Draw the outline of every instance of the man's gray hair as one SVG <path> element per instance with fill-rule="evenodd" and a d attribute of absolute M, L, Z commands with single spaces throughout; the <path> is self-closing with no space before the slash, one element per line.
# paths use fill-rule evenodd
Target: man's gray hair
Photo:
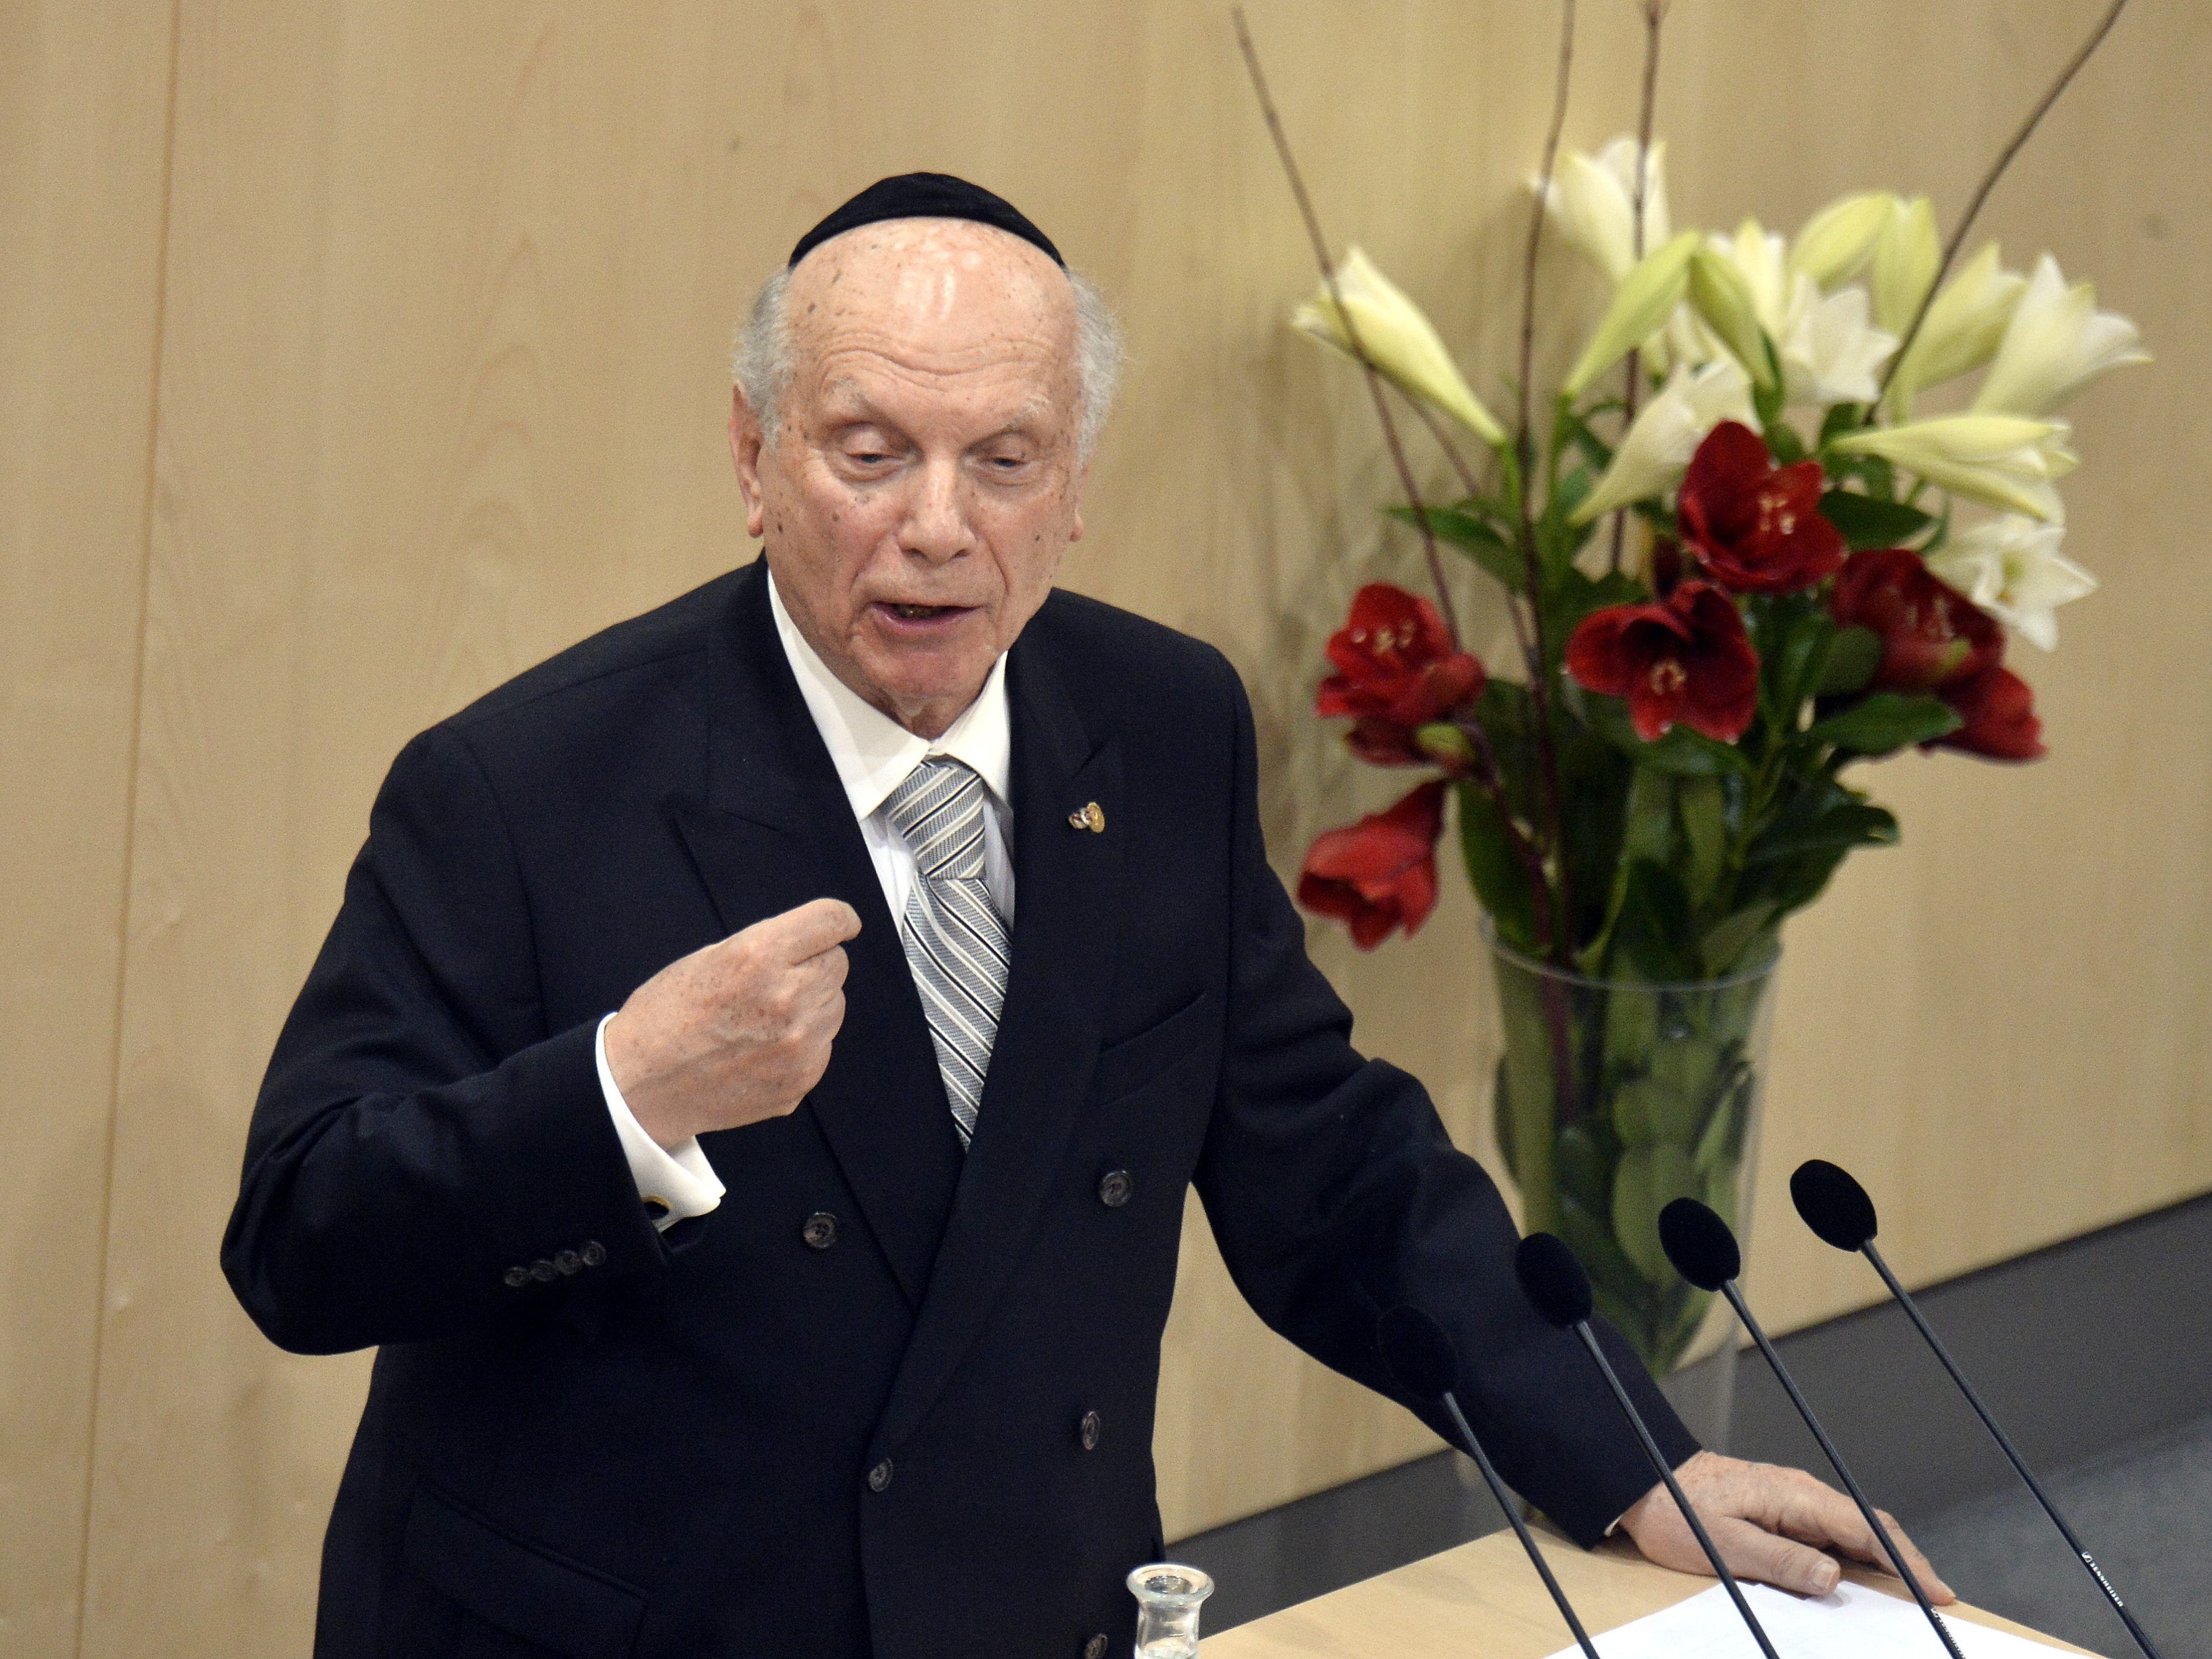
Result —
<path fill-rule="evenodd" d="M 793 370 L 793 331 L 787 302 L 790 270 L 780 269 L 760 287 L 746 319 L 738 331 L 732 362 L 732 379 L 761 422 L 765 438 L 772 444 L 777 436 L 781 399 Z M 1112 404 L 1126 356 L 1121 330 L 1099 289 L 1087 277 L 1070 269 L 1067 273 L 1076 301 L 1079 413 L 1078 437 L 1078 464 L 1089 461 Z"/>

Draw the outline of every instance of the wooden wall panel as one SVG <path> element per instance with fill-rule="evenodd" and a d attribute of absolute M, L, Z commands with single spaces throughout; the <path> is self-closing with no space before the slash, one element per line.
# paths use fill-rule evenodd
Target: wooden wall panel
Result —
<path fill-rule="evenodd" d="M 252 1091 L 269 1044 L 330 916 L 381 770 L 405 736 L 546 653 L 746 556 L 721 437 L 729 324 L 799 230 L 868 179 L 917 166 L 971 173 L 1029 206 L 1123 310 L 1135 359 L 1066 580 L 1218 642 L 1248 678 L 1260 717 L 1267 824 L 1286 870 L 1316 830 L 1387 799 L 1395 781 L 1357 770 L 1306 711 L 1323 641 L 1360 580 L 1414 575 L 1414 553 L 1374 516 L 1391 485 L 1357 384 L 1281 325 L 1314 282 L 1301 234 L 1240 76 L 1225 15 L 1170 0 L 914 8 L 685 0 L 658 8 L 182 0 L 159 389 L 153 524 L 136 768 L 110 753 L 107 904 L 58 912 L 48 935 L 114 938 L 125 792 L 135 791 L 122 1002 L 68 1037 L 118 1055 L 84 1654 L 289 1654 L 305 1644 L 320 1529 L 366 1367 L 276 1355 L 234 1309 L 214 1263 Z M 1761 1299 L 1779 1327 L 1851 1306 L 1867 1287 L 1799 1236 L 1772 1199 L 1790 1161 L 1815 1150 L 1861 1164 L 1882 1192 L 1900 1266 L 1929 1279 L 2212 1185 L 2203 843 L 2212 823 L 2212 691 L 2189 605 L 2188 462 L 2205 451 L 2207 133 L 2177 116 L 2212 65 L 2202 9 L 2138 8 L 1999 197 L 1990 225 L 2019 259 L 2043 236 L 2141 320 L 2162 362 L 2089 394 L 2075 544 L 2107 591 L 2067 614 L 2061 655 L 2032 664 L 2057 755 L 2029 773 L 1908 759 L 1878 780 L 1906 819 L 1905 849 L 1863 857 L 1790 941 L 1754 1261 Z M 2096 7 L 1875 0 L 1847 9 L 1680 0 L 1662 102 L 1679 218 L 1721 222 L 1752 210 L 1785 227 L 1841 189 L 1871 181 L 1927 188 L 1945 212 Z M 1426 306 L 1489 393 L 1510 361 L 1510 283 L 1552 62 L 1544 9 L 1448 0 L 1263 0 L 1254 18 L 1333 237 L 1362 243 Z M 1170 1537 L 1396 1461 L 1433 1444 L 1407 1418 L 1293 1354 L 1236 1300 L 1193 1206 L 1157 1441 Z M 1364 1042 L 1429 1079 L 1455 1135 L 1484 1154 L 1488 992 L 1457 889 L 1421 938 L 1365 957 L 1316 928 L 1316 953 L 1359 1012 Z M 1631 121 L 1638 42 L 1631 7 L 1586 7 L 1569 142 L 1595 145 Z M 1596 295 L 1566 256 L 1547 261 L 1542 362 L 1561 362 Z M 89 1279 L 7 1310 L 88 1366 Z M 67 310 L 9 334 L 51 348 L 94 329 Z M 50 1182 L 101 1166 L 41 1126 Z M 1501 615 L 1469 580 L 1464 598 L 1485 649 L 1502 644 Z M 34 652 L 65 652 L 75 612 L 27 623 Z"/>
<path fill-rule="evenodd" d="M 76 1652 L 122 933 L 136 665 L 143 565 L 172 21 L 168 1 L 93 9 L 33 1 L 0 8 L 0 1162 L 9 1191 L 0 1208 L 0 1650 L 17 1659 L 62 1659 Z"/>

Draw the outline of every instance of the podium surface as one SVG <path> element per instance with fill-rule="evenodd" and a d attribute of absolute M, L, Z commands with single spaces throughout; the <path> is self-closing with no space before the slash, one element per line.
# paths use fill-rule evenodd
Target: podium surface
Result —
<path fill-rule="evenodd" d="M 1203 1659 L 1544 1659 L 1573 1645 L 1573 1639 L 1510 1530 L 1504 1530 L 1201 1640 Z M 1711 1579 L 1675 1573 L 1647 1562 L 1625 1540 L 1612 1540 L 1590 1553 L 1540 1528 L 1536 1536 L 1565 1594 L 1593 1637 L 1662 1610 L 1712 1587 Z M 1960 1603 L 1944 1615 L 2034 1639 L 2065 1654 L 2088 1651 Z M 1847 1577 L 1859 1583 L 1905 1595 L 1897 1582 L 1871 1570 L 1846 1567 Z"/>

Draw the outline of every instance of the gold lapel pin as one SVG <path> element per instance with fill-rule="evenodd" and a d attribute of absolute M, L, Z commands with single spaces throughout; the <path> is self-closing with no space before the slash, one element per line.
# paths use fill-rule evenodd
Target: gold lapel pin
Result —
<path fill-rule="evenodd" d="M 1070 827 L 1079 830 L 1087 830 L 1096 834 L 1103 834 L 1105 828 L 1105 816 L 1100 805 L 1093 800 L 1069 814 L 1067 819 Z"/>

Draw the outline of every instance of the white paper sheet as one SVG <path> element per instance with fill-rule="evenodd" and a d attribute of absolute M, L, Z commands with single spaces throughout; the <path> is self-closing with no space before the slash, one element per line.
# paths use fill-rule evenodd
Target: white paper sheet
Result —
<path fill-rule="evenodd" d="M 1846 1582 L 1827 1596 L 1808 1601 L 1761 1585 L 1744 1585 L 1746 1597 L 1781 1659 L 1946 1659 L 1944 1650 L 1916 1604 Z M 1759 1659 L 1759 1649 L 1723 1588 L 1717 1584 L 1696 1597 L 1593 1638 L 1601 1659 Z M 2060 1649 L 1958 1620 L 1945 1620 L 1966 1659 L 2044 1659 Z M 1552 1659 L 1583 1659 L 1581 1648 L 1571 1643 Z"/>

